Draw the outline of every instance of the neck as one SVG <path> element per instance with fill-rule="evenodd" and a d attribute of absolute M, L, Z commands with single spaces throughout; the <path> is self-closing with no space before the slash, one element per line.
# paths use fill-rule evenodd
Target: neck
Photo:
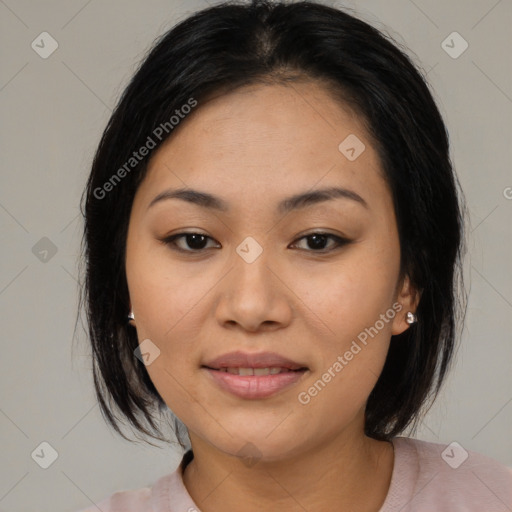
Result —
<path fill-rule="evenodd" d="M 378 512 L 384 502 L 389 488 L 394 462 L 393 447 L 390 442 L 378 441 L 365 436 L 362 429 L 341 432 L 335 438 L 294 455 L 270 461 L 263 458 L 250 462 L 224 452 L 190 433 L 191 445 L 195 457 L 187 466 L 183 475 L 184 484 L 192 498 L 203 512 L 223 511 L 228 512 L 238 511 L 242 502 L 244 511 L 249 512 L 278 509 L 283 512 L 302 510 L 313 512 L 325 511 L 328 507 L 334 510 L 357 510 L 361 512 Z"/>

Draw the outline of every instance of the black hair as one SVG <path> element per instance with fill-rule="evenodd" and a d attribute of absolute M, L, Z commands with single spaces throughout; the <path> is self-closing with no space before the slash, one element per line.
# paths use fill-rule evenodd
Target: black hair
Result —
<path fill-rule="evenodd" d="M 300 80 L 322 83 L 345 107 L 349 105 L 364 123 L 378 155 L 384 175 L 392 193 L 399 235 L 401 276 L 407 276 L 422 296 L 416 312 L 419 320 L 399 336 L 392 336 L 384 368 L 368 399 L 365 412 L 365 433 L 374 439 L 389 440 L 417 422 L 436 397 L 454 356 L 459 320 L 463 321 L 465 310 L 462 275 L 464 209 L 460 187 L 450 160 L 448 134 L 423 72 L 390 36 L 343 10 L 311 2 L 226 2 L 195 13 L 176 25 L 155 42 L 121 96 L 99 143 L 82 200 L 81 209 L 85 222 L 82 246 L 85 276 L 80 303 L 85 300 L 90 341 L 92 345 L 94 385 L 101 410 L 110 425 L 127 440 L 118 425 L 126 419 L 138 432 L 167 442 L 153 414 L 167 407 L 153 384 L 143 363 L 133 354 L 138 345 L 136 330 L 127 323 L 129 300 L 125 269 L 126 238 L 133 197 L 146 172 L 149 159 L 175 131 L 172 117 L 197 108 L 211 96 L 224 94 L 249 84 L 285 84 Z M 134 162 L 134 151 L 150 145 L 155 146 Z M 180 421 L 175 417 L 174 429 L 181 447 L 185 447 L 180 436 Z M 186 119 L 177 126 L 186 130 Z"/>

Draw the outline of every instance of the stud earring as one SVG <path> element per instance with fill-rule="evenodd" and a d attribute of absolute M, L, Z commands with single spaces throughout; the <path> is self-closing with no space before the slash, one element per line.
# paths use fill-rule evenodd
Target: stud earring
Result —
<path fill-rule="evenodd" d="M 130 320 L 134 320 L 134 316 L 133 311 L 129 311 L 131 312 L 128 315 L 128 319 Z"/>
<path fill-rule="evenodd" d="M 417 322 L 417 315 L 411 312 L 408 312 L 406 317 L 406 321 L 409 325 L 413 324 Z"/>

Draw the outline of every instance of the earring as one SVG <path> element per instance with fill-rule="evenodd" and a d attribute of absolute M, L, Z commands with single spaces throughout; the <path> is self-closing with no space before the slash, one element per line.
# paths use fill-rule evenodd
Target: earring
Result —
<path fill-rule="evenodd" d="M 133 311 L 129 311 L 131 312 L 128 315 L 128 319 L 130 320 L 134 320 L 134 316 Z"/>
<path fill-rule="evenodd" d="M 406 317 L 406 321 L 409 325 L 413 324 L 417 322 L 417 315 L 411 312 L 408 312 Z"/>

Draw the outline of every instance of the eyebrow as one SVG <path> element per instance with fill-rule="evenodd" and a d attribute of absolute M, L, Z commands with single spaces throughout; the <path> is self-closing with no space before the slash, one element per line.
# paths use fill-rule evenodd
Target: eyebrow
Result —
<path fill-rule="evenodd" d="M 282 214 L 287 213 L 293 210 L 304 208 L 308 206 L 339 198 L 351 200 L 358 203 L 367 209 L 370 209 L 367 203 L 361 196 L 355 192 L 344 188 L 334 187 L 322 189 L 297 194 L 284 199 L 278 203 L 277 208 L 278 213 Z M 158 194 L 148 205 L 148 209 L 159 202 L 171 199 L 179 199 L 199 206 L 205 208 L 216 210 L 222 212 L 229 212 L 230 208 L 228 203 L 222 199 L 211 194 L 188 188 L 183 188 L 179 189 L 168 189 Z"/>

